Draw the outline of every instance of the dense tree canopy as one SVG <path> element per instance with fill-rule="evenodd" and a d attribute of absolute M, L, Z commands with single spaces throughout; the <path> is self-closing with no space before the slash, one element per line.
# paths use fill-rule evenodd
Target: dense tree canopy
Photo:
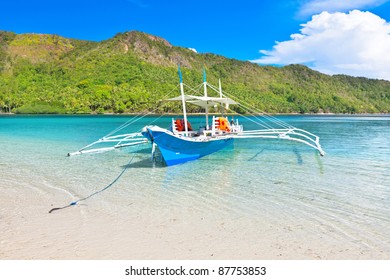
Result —
<path fill-rule="evenodd" d="M 212 54 L 197 54 L 188 49 L 170 45 L 166 40 L 140 32 L 130 32 L 119 34 L 110 40 L 99 42 L 92 42 L 67 39 L 55 35 L 25 34 L 17 35 L 11 32 L 0 32 L 0 112 L 31 113 L 133 113 L 152 111 L 159 105 L 156 113 L 180 111 L 180 103 L 162 103 L 161 99 L 178 95 L 177 65 L 181 64 L 186 84 L 198 84 L 202 82 L 202 67 L 206 67 L 209 81 L 215 85 L 220 77 L 223 82 L 224 90 L 262 110 L 271 113 L 319 113 L 323 112 L 342 113 L 390 113 L 390 82 L 342 75 L 330 76 L 314 71 L 302 65 L 291 65 L 284 67 L 261 66 Z M 189 111 L 196 112 L 198 108 L 190 106 Z"/>

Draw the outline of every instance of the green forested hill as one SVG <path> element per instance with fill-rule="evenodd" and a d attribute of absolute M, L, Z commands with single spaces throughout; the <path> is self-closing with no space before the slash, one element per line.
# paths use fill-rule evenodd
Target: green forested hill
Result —
<path fill-rule="evenodd" d="M 202 83 L 202 67 L 206 67 L 209 82 L 216 84 L 221 77 L 224 90 L 264 111 L 272 113 L 317 113 L 321 112 L 344 113 L 390 113 L 390 81 L 357 78 L 343 75 L 329 76 L 312 70 L 302 65 L 291 65 L 284 67 L 261 66 L 212 54 L 198 54 L 186 48 L 172 46 L 169 42 L 161 38 L 136 31 L 118 34 L 114 38 L 100 42 L 92 42 L 69 39 L 54 35 L 30 34 L 17 34 L 0 31 L 0 111 L 22 113 L 102 113 L 106 112 L 123 113 L 134 113 L 152 111 L 160 99 L 173 91 L 172 96 L 178 95 L 177 64 L 181 65 L 185 82 L 192 85 Z M 164 103 L 157 112 L 179 112 L 179 103 Z M 190 108 L 194 113 L 198 108 Z"/>

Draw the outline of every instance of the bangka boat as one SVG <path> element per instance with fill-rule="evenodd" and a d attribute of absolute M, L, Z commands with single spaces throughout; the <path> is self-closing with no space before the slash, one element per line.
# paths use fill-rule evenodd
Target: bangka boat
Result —
<path fill-rule="evenodd" d="M 294 127 L 264 112 L 259 112 L 244 102 L 239 102 L 233 99 L 231 95 L 223 91 L 219 79 L 219 86 L 215 87 L 207 82 L 205 69 L 203 72 L 203 83 L 194 88 L 184 84 L 180 67 L 178 68 L 180 95 L 176 97 L 166 99 L 166 101 L 182 103 L 183 117 L 179 119 L 172 119 L 171 127 L 165 128 L 155 125 L 147 125 L 140 131 L 134 133 L 122 134 L 116 134 L 146 115 L 135 117 L 102 138 L 74 152 L 67 154 L 71 156 L 87 153 L 108 151 L 119 148 L 150 143 L 152 144 L 152 158 L 156 159 L 157 154 L 161 155 L 162 161 L 168 166 L 179 164 L 198 159 L 218 151 L 232 144 L 235 139 L 250 139 L 270 138 L 301 142 L 317 150 L 321 156 L 326 155 L 320 144 L 318 136 L 305 130 Z M 194 129 L 188 119 L 186 107 L 186 103 L 195 105 L 204 109 L 205 121 L 201 127 Z M 240 106 L 248 112 L 252 112 L 251 116 L 238 114 L 232 115 L 230 120 L 224 114 L 231 109 L 231 105 Z M 263 129 L 253 130 L 244 130 L 243 125 L 239 123 L 238 115 L 259 125 Z M 221 112 L 210 117 L 209 114 L 210 108 L 220 108 Z M 111 143 L 110 147 L 94 148 L 95 145 Z M 185 94 L 185 88 L 192 94 Z M 209 94 L 210 89 L 215 94 Z"/>

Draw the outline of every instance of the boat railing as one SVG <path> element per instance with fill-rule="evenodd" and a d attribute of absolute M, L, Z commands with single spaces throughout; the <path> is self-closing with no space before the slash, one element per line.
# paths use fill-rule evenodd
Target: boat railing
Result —
<path fill-rule="evenodd" d="M 199 132 L 197 131 L 188 131 L 187 133 L 184 131 L 177 131 L 173 133 L 177 135 L 184 136 L 193 137 L 199 134 Z"/>
<path fill-rule="evenodd" d="M 177 126 L 175 122 L 175 120 L 176 119 L 172 118 L 172 124 L 171 125 L 172 131 L 174 134 L 178 133 Z"/>
<path fill-rule="evenodd" d="M 243 131 L 243 125 L 235 124 L 231 124 L 231 132 L 235 133 L 239 133 Z"/>

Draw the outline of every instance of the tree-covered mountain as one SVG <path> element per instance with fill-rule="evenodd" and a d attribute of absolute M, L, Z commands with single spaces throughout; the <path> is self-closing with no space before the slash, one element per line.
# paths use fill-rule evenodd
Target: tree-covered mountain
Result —
<path fill-rule="evenodd" d="M 202 83 L 202 67 L 206 68 L 209 81 L 214 84 L 221 78 L 224 90 L 264 111 L 272 113 L 317 113 L 321 112 L 344 113 L 390 113 L 390 81 L 377 80 L 339 75 L 331 76 L 319 73 L 301 65 L 291 65 L 284 67 L 260 66 L 256 64 L 236 60 L 213 54 L 199 54 L 187 48 L 173 46 L 166 40 L 155 36 L 136 31 L 121 33 L 106 41 L 94 42 L 69 39 L 55 35 L 35 34 L 17 34 L 10 32 L 0 31 L 0 111 L 22 113 L 137 113 L 155 110 L 157 104 L 161 105 L 155 113 L 180 112 L 180 103 L 159 103 L 162 98 L 178 95 L 177 65 L 181 64 L 185 83 L 194 85 Z M 190 106 L 189 111 L 195 112 L 200 109 Z"/>

